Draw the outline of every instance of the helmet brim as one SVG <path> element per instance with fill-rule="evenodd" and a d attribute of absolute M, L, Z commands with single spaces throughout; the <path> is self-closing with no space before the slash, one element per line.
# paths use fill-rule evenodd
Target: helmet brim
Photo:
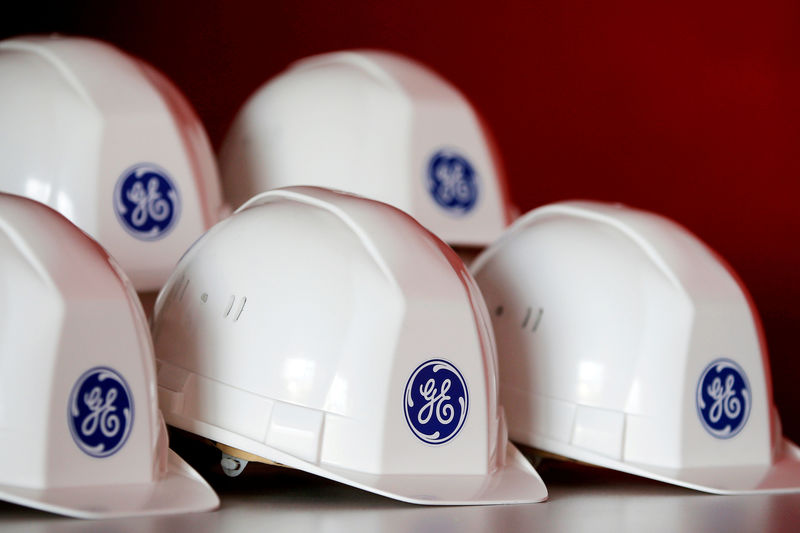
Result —
<path fill-rule="evenodd" d="M 178 428 L 274 462 L 393 499 L 409 503 L 425 505 L 478 505 L 534 503 L 546 500 L 548 495 L 545 485 L 532 465 L 511 442 L 507 443 L 504 459 L 495 471 L 484 474 L 474 475 L 436 474 L 368 474 L 329 465 L 321 465 L 309 462 L 267 445 L 210 424 L 171 413 L 165 412 L 167 423 Z"/>
<path fill-rule="evenodd" d="M 704 492 L 725 495 L 748 494 L 772 494 L 800 492 L 800 448 L 788 439 L 784 439 L 778 449 L 774 461 L 768 465 L 717 466 L 673 469 L 638 463 L 617 460 L 571 445 L 544 438 L 525 438 L 536 449 L 545 450 L 550 453 L 578 461 L 619 471 Z"/>
<path fill-rule="evenodd" d="M 187 463 L 171 450 L 168 450 L 168 472 L 160 479 L 152 483 L 140 484 L 105 485 L 36 489 L 0 484 L 0 499 L 32 508 L 76 518 L 91 519 L 116 518 L 134 516 L 162 515 L 215 510 L 219 505 L 219 499 L 211 487 Z"/>
<path fill-rule="evenodd" d="M 540 502 L 546 500 L 548 496 L 547 489 L 535 469 L 515 446 L 511 442 L 507 443 L 504 464 L 494 472 L 484 475 L 372 475 L 352 472 L 335 468 L 328 468 L 325 476 L 350 485 L 408 503 L 427 505 L 473 505 L 518 504 Z"/>

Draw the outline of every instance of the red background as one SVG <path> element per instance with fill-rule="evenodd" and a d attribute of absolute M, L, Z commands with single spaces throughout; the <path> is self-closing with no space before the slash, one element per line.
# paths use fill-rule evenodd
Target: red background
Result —
<path fill-rule="evenodd" d="M 727 258 L 749 288 L 762 317 L 770 350 L 775 396 L 788 436 L 800 441 L 800 363 L 795 359 L 800 299 L 797 196 L 800 191 L 800 104 L 800 3 L 792 2 L 737 6 L 700 2 L 661 4 L 640 1 L 566 2 L 348 1 L 245 2 L 237 0 L 205 2 L 139 0 L 135 2 L 38 3 L 26 13 L 2 14 L 0 38 L 20 33 L 56 31 L 100 37 L 148 61 L 172 78 L 196 107 L 216 148 L 238 107 L 255 88 L 290 62 L 313 53 L 355 47 L 375 47 L 399 51 L 429 64 L 463 90 L 482 113 L 495 136 L 507 169 L 513 201 L 524 211 L 551 201 L 573 198 L 613 200 L 662 213 L 684 224 Z"/>

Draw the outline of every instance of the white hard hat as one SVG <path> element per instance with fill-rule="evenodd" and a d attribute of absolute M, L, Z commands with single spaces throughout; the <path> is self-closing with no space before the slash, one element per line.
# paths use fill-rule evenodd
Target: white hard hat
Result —
<path fill-rule="evenodd" d="M 94 518 L 177 513 L 215 509 L 220 502 L 206 482 L 168 447 L 166 429 L 156 404 L 155 364 L 152 345 L 142 308 L 126 276 L 100 246 L 51 208 L 19 196 L 0 194 L 0 401 L 0 499 L 74 517 Z"/>
<path fill-rule="evenodd" d="M 393 205 L 407 212 L 450 245 L 483 246 L 493 241 L 512 220 L 504 174 L 488 133 L 467 99 L 437 73 L 404 56 L 385 52 L 358 50 L 323 54 L 300 60 L 256 91 L 245 104 L 234 121 L 220 151 L 220 165 L 226 197 L 236 207 L 254 195 L 273 188 L 296 185 L 315 185 L 348 191 Z"/>
<path fill-rule="evenodd" d="M 498 341 L 502 400 L 508 408 L 509 432 L 512 440 L 561 456 L 703 491 L 726 494 L 736 493 L 800 491 L 800 450 L 783 437 L 773 403 L 768 361 L 758 316 L 742 284 L 722 259 L 684 228 L 658 215 L 621 206 L 590 202 L 564 202 L 541 207 L 520 218 L 501 239 L 477 258 L 472 270 L 489 307 Z"/>
<path fill-rule="evenodd" d="M 0 191 L 26 196 L 56 209 L 114 254 L 139 291 L 159 289 L 178 259 L 189 245 L 225 213 L 212 151 L 201 123 L 181 92 L 159 72 L 143 62 L 107 44 L 91 39 L 55 36 L 14 38 L 0 42 Z"/>
<path fill-rule="evenodd" d="M 496 355 L 486 308 L 473 280 L 453 251 L 405 214 L 382 203 L 314 187 L 294 187 L 263 193 L 213 228 L 188 251 L 159 295 L 152 327 L 159 366 L 159 397 L 167 423 L 218 443 L 234 457 L 224 457 L 223 467 L 237 474 L 237 458 L 276 462 L 396 499 L 419 504 L 471 504 L 531 502 L 546 499 L 546 489 L 534 469 L 508 441 L 501 407 L 497 404 Z"/>

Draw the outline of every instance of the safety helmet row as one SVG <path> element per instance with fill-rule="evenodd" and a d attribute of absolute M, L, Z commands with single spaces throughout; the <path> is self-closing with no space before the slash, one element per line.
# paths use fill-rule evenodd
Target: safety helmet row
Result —
<path fill-rule="evenodd" d="M 724 262 L 684 228 L 651 213 L 591 202 L 554 204 L 529 213 L 496 241 L 511 216 L 501 169 L 477 115 L 459 92 L 425 67 L 392 54 L 360 51 L 324 55 L 299 62 L 258 91 L 241 111 L 221 149 L 225 190 L 236 205 L 249 199 L 234 215 L 213 227 L 184 255 L 160 293 L 152 328 L 159 364 L 158 395 L 168 423 L 213 441 L 224 450 L 223 469 L 237 475 L 248 460 L 281 463 L 401 500 L 428 504 L 511 503 L 543 500 L 547 492 L 535 471 L 508 441 L 502 404 L 506 404 L 511 438 L 548 452 L 702 490 L 722 493 L 800 490 L 800 451 L 782 436 L 772 398 L 767 357 L 757 316 L 742 285 Z M 106 45 L 86 39 L 28 38 L 0 42 L 0 119 L 19 126 L 17 135 L 0 138 L 0 187 L 51 204 L 108 247 L 144 291 L 160 287 L 186 247 L 225 214 L 206 133 L 181 94 L 154 69 Z M 108 493 L 107 509 L 86 509 L 64 489 L 71 476 L 43 466 L 41 472 L 17 478 L 12 468 L 0 489 L 6 499 L 83 516 L 207 508 L 215 505 L 197 478 L 185 497 L 124 507 Z M 132 311 L 142 375 L 112 362 L 80 380 L 76 420 L 91 426 L 104 408 L 93 391 L 122 399 L 129 379 L 153 388 L 139 312 Z M 357 192 L 406 210 L 452 245 L 492 245 L 472 267 L 490 310 L 461 261 L 440 241 L 407 216 L 379 202 L 312 187 L 293 187 L 257 195 L 266 189 L 293 184 L 316 184 Z M 70 323 L 94 317 L 84 303 L 67 306 L 62 319 Z M 135 447 L 132 427 L 112 455 L 125 446 L 139 464 L 150 456 Z M 31 277 L 10 252 L 6 279 Z M 165 486 L 164 460 L 147 483 Z M 498 387 L 492 322 L 498 337 L 501 402 Z M 9 333 L 2 354 L 12 353 L 22 341 Z M 88 247 L 86 236 L 64 240 L 59 246 Z M 52 416 L 41 432 L 63 430 Z M 79 281 L 59 286 L 72 298 Z M 55 399 L 68 384 L 45 388 Z M 92 358 L 72 356 L 76 368 Z M 165 436 L 153 449 L 166 454 Z M 110 482 L 99 473 L 89 485 Z M 70 433 L 81 450 L 81 431 Z"/>
<path fill-rule="evenodd" d="M 25 195 L 53 206 L 109 247 L 136 281 L 136 288 L 145 291 L 161 286 L 170 265 L 192 240 L 224 214 L 206 135 L 185 99 L 163 76 L 139 60 L 97 41 L 62 37 L 27 37 L 0 42 L 0 91 L 4 104 L 0 109 L 5 124 L 17 125 L 17 134 L 2 139 L 4 163 L 0 172 L 0 189 Z M 432 246 L 439 263 L 431 277 L 448 280 L 452 294 L 442 294 L 439 307 L 461 309 L 460 320 L 474 329 L 462 343 L 470 349 L 456 358 L 462 370 L 447 359 L 432 357 L 414 369 L 417 383 L 405 383 L 405 426 L 419 439 L 402 458 L 391 456 L 398 450 L 383 432 L 392 408 L 368 401 L 373 410 L 359 410 L 359 421 L 344 422 L 316 466 L 308 451 L 297 453 L 301 440 L 280 441 L 280 431 L 271 433 L 268 452 L 256 447 L 258 453 L 377 492 L 420 503 L 500 503 L 543 500 L 547 492 L 535 472 L 507 440 L 502 411 L 497 404 L 494 346 L 479 296 L 463 265 L 447 248 L 408 219 L 401 242 L 412 247 Z M 445 149 L 428 180 L 449 179 L 443 194 L 469 193 L 468 206 L 456 206 L 454 214 L 476 227 L 493 227 L 496 234 L 508 218 L 488 144 L 468 103 L 455 90 L 423 68 L 387 54 L 366 54 L 395 67 L 408 78 L 428 83 L 430 95 L 438 95 L 433 107 L 451 108 L 453 131 L 470 131 L 462 144 L 475 151 L 475 164 Z M 399 286 L 381 256 L 367 238 L 368 249 L 354 252 L 354 265 L 371 256 L 390 284 L 380 289 L 392 314 L 378 319 L 390 335 L 399 336 L 406 318 L 405 306 L 414 301 L 415 330 L 423 327 L 422 282 L 408 273 L 407 258 L 397 266 L 406 275 Z M 332 462 L 330 455 L 348 424 L 360 430 L 368 441 L 369 455 L 351 449 Z M 365 213 L 367 221 L 391 219 L 385 206 L 360 207 L 362 199 L 345 201 L 346 210 L 328 209 L 347 221 L 349 209 Z M 64 504 L 41 507 L 82 516 L 125 514 L 124 508 L 75 511 L 86 502 L 74 498 Z M 111 366 L 93 374 L 86 406 L 105 407 L 93 397 L 97 383 L 126 383 Z M 386 360 L 373 371 L 389 372 L 406 358 L 390 337 L 383 347 Z M 276 428 L 282 411 L 294 421 L 296 407 L 277 390 L 273 423 Z M 107 391 L 101 386 L 98 394 L 128 399 L 131 413 L 133 399 L 113 386 Z M 403 203 L 409 191 L 386 182 L 396 203 Z M 226 312 L 239 321 L 247 298 L 228 306 Z M 300 190 L 284 194 L 306 199 L 334 194 Z M 363 389 L 354 381 L 352 397 L 366 398 L 376 387 Z M 411 471 L 426 473 L 420 484 L 406 475 L 412 458 Z M 464 451 L 457 459 L 441 460 L 455 447 Z M 351 288 L 362 301 L 378 295 Z M 336 313 L 337 294 L 331 294 L 326 307 Z M 301 425 L 320 418 L 324 408 L 311 418 L 300 416 Z M 325 416 L 327 427 L 333 428 L 337 416 Z M 351 230 L 358 235 L 366 231 L 353 222 Z M 80 320 L 81 314 L 70 310 L 68 320 Z M 166 361 L 160 375 L 172 375 Z M 476 206 L 477 219 L 464 216 Z M 366 309 L 357 308 L 352 315 L 361 318 Z M 349 343 L 360 344 L 351 329 Z M 480 182 L 485 167 L 489 185 Z M 324 233 L 313 221 L 306 226 Z M 228 449 L 238 453 L 233 438 Z M 303 430 L 290 424 L 285 431 Z M 338 129 L 348 136 L 346 123 Z M 86 359 L 75 355 L 75 365 Z M 461 483 L 451 483 L 454 473 Z M 394 246 L 392 254 L 404 254 Z M 329 365 L 338 376 L 335 363 Z"/>
<path fill-rule="evenodd" d="M 216 167 L 205 131 L 185 97 L 166 77 L 146 63 L 104 43 L 86 38 L 27 36 L 0 42 L 0 160 L 0 190 L 39 200 L 56 209 L 104 245 L 119 260 L 139 291 L 159 290 L 181 252 L 203 232 L 230 211 L 222 201 Z M 224 141 L 220 156 L 226 195 L 237 206 L 259 192 L 288 185 L 318 185 L 352 192 L 388 203 L 406 211 L 453 246 L 485 246 L 495 239 L 513 217 L 502 166 L 490 135 L 464 95 L 429 68 L 400 55 L 374 51 L 349 51 L 319 55 L 300 61 L 256 91 L 240 111 Z"/>

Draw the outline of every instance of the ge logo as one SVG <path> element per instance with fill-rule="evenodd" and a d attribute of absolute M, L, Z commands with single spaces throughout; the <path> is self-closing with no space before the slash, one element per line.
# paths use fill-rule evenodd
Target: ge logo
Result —
<path fill-rule="evenodd" d="M 436 203 L 451 213 L 460 215 L 469 212 L 475 205 L 478 197 L 477 176 L 475 170 L 466 158 L 451 150 L 440 150 L 431 157 L 428 167 L 427 184 L 429 192 Z"/>
<path fill-rule="evenodd" d="M 152 164 L 139 164 L 128 169 L 118 179 L 114 193 L 114 208 L 118 218 L 128 233 L 141 240 L 156 240 L 165 236 L 178 220 L 180 207 L 178 191 L 166 171 Z"/>
<path fill-rule="evenodd" d="M 749 415 L 751 404 L 751 392 L 745 373 L 738 364 L 728 359 L 717 359 L 707 366 L 700 378 L 697 387 L 697 408 L 700 419 L 706 430 L 716 438 L 729 438 L 735 436 L 744 427 Z"/>
<path fill-rule="evenodd" d="M 78 379 L 71 392 L 69 401 L 68 418 L 70 429 L 74 440 L 80 449 L 87 454 L 94 457 L 107 457 L 118 451 L 125 443 L 131 430 L 134 412 L 132 395 L 127 384 L 120 374 L 108 367 L 95 367 L 86 372 Z"/>
<path fill-rule="evenodd" d="M 432 359 L 418 366 L 412 374 L 407 383 L 404 396 L 404 407 L 406 420 L 413 433 L 420 439 L 429 444 L 442 444 L 448 442 L 461 430 L 467 415 L 469 401 L 466 383 L 458 370 L 450 362 L 440 359 Z"/>

